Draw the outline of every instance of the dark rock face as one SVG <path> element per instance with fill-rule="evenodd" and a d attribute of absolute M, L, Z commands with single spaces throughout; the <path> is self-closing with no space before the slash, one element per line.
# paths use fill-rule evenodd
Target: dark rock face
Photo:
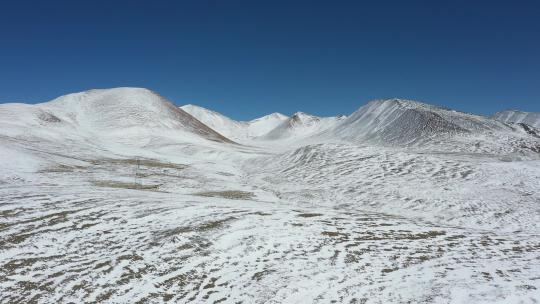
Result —
<path fill-rule="evenodd" d="M 438 114 L 433 112 L 416 109 L 406 109 L 401 115 L 390 124 L 379 134 L 381 138 L 388 142 L 407 144 L 408 143 L 414 143 L 428 139 L 434 135 L 447 134 L 467 133 L 467 130 L 447 120 Z"/>
<path fill-rule="evenodd" d="M 540 138 L 540 135 L 536 132 L 539 131 L 526 124 L 522 123 L 518 123 L 518 125 L 524 129 L 527 133 L 539 138 Z"/>
<path fill-rule="evenodd" d="M 58 123 L 62 121 L 56 116 L 50 113 L 43 111 L 38 116 L 39 119 L 45 122 L 52 123 Z"/>

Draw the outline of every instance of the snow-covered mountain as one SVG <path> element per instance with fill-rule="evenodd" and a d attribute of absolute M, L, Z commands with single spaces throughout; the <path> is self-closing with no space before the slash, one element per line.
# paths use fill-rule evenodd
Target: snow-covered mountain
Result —
<path fill-rule="evenodd" d="M 495 114 L 492 117 L 497 120 L 507 123 L 523 123 L 532 126 L 536 128 L 540 128 L 540 113 L 536 112 L 526 112 L 515 110 L 505 110 L 507 111 L 502 111 Z"/>
<path fill-rule="evenodd" d="M 229 138 L 233 138 L 237 137 L 239 133 L 243 133 L 247 126 L 246 123 L 233 120 L 219 113 L 196 105 L 189 104 L 179 107 L 184 111 L 188 113 L 209 127 L 221 134 Z"/>
<path fill-rule="evenodd" d="M 180 108 L 152 91 L 138 88 L 118 88 L 114 89 L 94 90 L 66 95 L 45 103 L 33 105 L 21 104 L 0 104 L 0 135 L 22 138 L 46 140 L 62 146 L 67 141 L 79 142 L 83 145 L 103 147 L 116 144 L 126 144 L 130 146 L 167 145 L 171 142 L 189 142 L 208 141 L 230 143 L 230 139 L 241 143 L 266 142 L 270 144 L 292 141 L 299 144 L 339 141 L 351 143 L 364 143 L 407 146 L 416 145 L 448 144 L 448 149 L 468 149 L 472 144 L 482 152 L 513 151 L 518 148 L 537 149 L 538 134 L 520 125 L 511 125 L 487 117 L 460 112 L 409 100 L 393 99 L 372 101 L 347 117 L 319 117 L 299 112 L 290 117 L 276 113 L 249 121 L 235 121 L 219 113 L 193 105 L 186 105 Z M 534 115 L 520 117 L 521 122 Z"/>
<path fill-rule="evenodd" d="M 348 117 L 321 118 L 298 112 L 290 118 L 275 113 L 249 122 L 237 122 L 220 114 L 193 105 L 179 109 L 160 96 L 146 89 L 121 88 L 70 94 L 39 105 L 5 104 L 0 107 L 0 303 L 71 302 L 276 303 L 532 303 L 540 297 L 540 265 L 540 136 L 537 129 L 411 101 L 394 99 L 370 102 Z M 237 139 L 246 145 L 232 144 L 227 138 Z"/>
<path fill-rule="evenodd" d="M 284 121 L 288 119 L 288 117 L 280 113 L 276 112 L 250 121 L 248 122 L 249 128 L 249 136 L 258 137 L 268 133 L 279 125 Z"/>
<path fill-rule="evenodd" d="M 346 118 L 345 116 L 329 117 L 319 117 L 301 112 L 297 112 L 291 117 L 266 134 L 261 137 L 262 140 L 287 140 L 305 138 L 324 131 L 335 126 L 340 121 Z"/>
<path fill-rule="evenodd" d="M 514 126 L 486 117 L 457 111 L 414 101 L 397 99 L 372 101 L 359 109 L 334 127 L 316 136 L 319 142 L 338 140 L 353 143 L 364 143 L 388 145 L 426 147 L 449 151 L 496 153 L 506 153 L 519 150 L 531 151 L 535 152 L 538 148 L 538 139 L 527 129 L 521 126 Z"/>
<path fill-rule="evenodd" d="M 279 113 L 274 113 L 249 121 L 236 121 L 214 111 L 194 105 L 189 104 L 181 107 L 184 111 L 189 113 L 196 118 L 211 128 L 223 135 L 234 140 L 241 141 L 250 140 L 265 134 L 274 129 L 284 121 L 288 119 L 288 117 Z"/>
<path fill-rule="evenodd" d="M 32 105 L 24 104 L 0 104 L 0 145 L 6 147 L 5 154 L 12 155 L 12 160 L 24 154 L 24 150 L 17 152 L 13 150 L 17 145 L 25 150 L 39 150 L 49 154 L 58 151 L 66 151 L 80 158 L 99 157 L 110 157 L 114 155 L 151 155 L 162 149 L 185 149 L 191 145 L 204 146 L 233 143 L 232 141 L 213 130 L 156 93 L 145 89 L 135 88 L 117 88 L 94 90 L 66 95 L 44 103 Z M 17 163 L 2 157 L 0 166 L 11 167 Z M 24 165 L 25 161 L 20 160 L 16 165 Z"/>
<path fill-rule="evenodd" d="M 429 139 L 435 136 L 461 134 L 480 131 L 488 131 L 511 130 L 509 126 L 497 121 L 481 116 L 460 112 L 409 100 L 390 99 L 372 101 L 359 109 L 342 122 L 331 131 L 331 135 L 339 138 L 354 141 L 363 140 L 370 140 L 400 144 L 409 144 Z"/>
<path fill-rule="evenodd" d="M 95 138 L 116 138 L 155 136 L 164 135 L 159 132 L 179 132 L 192 139 L 196 138 L 221 142 L 231 142 L 227 138 L 219 134 L 184 111 L 176 107 L 169 101 L 157 94 L 146 89 L 136 88 L 117 88 L 94 90 L 66 95 L 55 99 L 49 102 L 33 105 L 21 104 L 0 104 L 0 118 L 3 134 L 17 134 L 26 136 L 46 131 L 52 133 L 76 132 L 83 136 Z"/>

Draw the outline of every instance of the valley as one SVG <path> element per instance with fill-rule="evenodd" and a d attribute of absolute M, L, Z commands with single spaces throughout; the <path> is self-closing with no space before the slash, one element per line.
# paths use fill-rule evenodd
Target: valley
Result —
<path fill-rule="evenodd" d="M 409 101 L 389 100 L 372 102 L 347 117 L 319 118 L 299 112 L 290 118 L 278 113 L 251 122 L 237 122 L 204 108 L 184 107 L 178 109 L 155 93 L 143 89 L 123 88 L 76 93 L 38 106 L 0 104 L 0 303 L 163 303 L 536 303 L 540 297 L 540 144 L 538 129 Z"/>

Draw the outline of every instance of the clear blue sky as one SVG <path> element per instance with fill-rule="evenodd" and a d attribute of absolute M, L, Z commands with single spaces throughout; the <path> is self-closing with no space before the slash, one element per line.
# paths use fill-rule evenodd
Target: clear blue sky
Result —
<path fill-rule="evenodd" d="M 192 103 L 213 109 L 237 119 L 249 119 L 276 111 L 289 114 L 299 110 L 318 115 L 349 114 L 371 99 L 395 97 L 414 99 L 475 113 L 488 114 L 508 108 L 540 112 L 540 1 L 251 1 L 81 1 L 32 1 L 4 0 L 0 7 L 0 102 L 42 102 L 67 93 L 96 88 L 135 86 L 149 88 L 167 97 L 177 104 Z"/>

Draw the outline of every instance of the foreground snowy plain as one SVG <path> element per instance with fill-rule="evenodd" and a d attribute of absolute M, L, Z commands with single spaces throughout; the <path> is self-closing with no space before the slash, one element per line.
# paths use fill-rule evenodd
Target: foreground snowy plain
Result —
<path fill-rule="evenodd" d="M 224 139 L 175 110 L 171 110 L 149 92 L 132 89 L 117 89 L 104 93 L 100 91 L 71 96 L 58 111 L 55 104 L 25 110 L 25 121 L 13 119 L 15 105 L 1 107 L 0 151 L 0 303 L 163 303 L 539 303 L 540 297 L 540 163 L 536 137 L 520 133 L 497 133 L 496 139 L 470 135 L 416 145 L 377 145 L 363 141 L 328 140 L 328 133 L 309 125 L 288 141 L 260 141 L 253 139 L 239 145 Z M 110 99 L 125 102 L 118 119 L 130 118 L 114 130 L 98 111 Z M 153 112 L 172 120 L 164 126 L 153 125 Z M 91 110 L 81 112 L 72 100 L 79 100 Z M 307 128 L 323 133 L 305 139 Z M 141 121 L 151 123 L 140 130 Z M 286 122 L 295 127 L 297 119 Z M 175 123 L 180 114 L 182 125 Z"/>

